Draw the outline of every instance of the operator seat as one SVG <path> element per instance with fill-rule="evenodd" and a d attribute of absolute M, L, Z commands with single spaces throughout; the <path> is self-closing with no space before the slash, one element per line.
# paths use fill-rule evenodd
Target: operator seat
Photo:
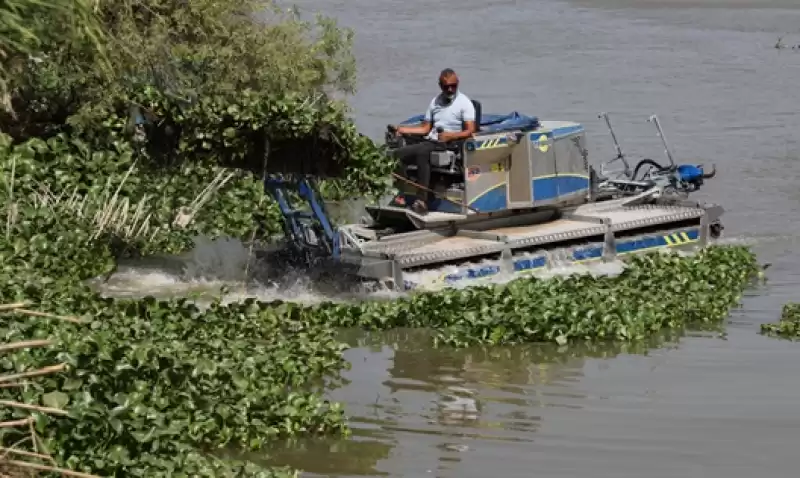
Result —
<path fill-rule="evenodd" d="M 475 110 L 476 133 L 481 131 L 481 122 L 482 106 L 479 101 L 473 99 L 471 101 L 473 105 Z"/>

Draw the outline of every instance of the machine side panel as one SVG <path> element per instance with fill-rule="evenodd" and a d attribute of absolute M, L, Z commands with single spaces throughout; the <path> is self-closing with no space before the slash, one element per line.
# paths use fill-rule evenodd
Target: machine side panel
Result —
<path fill-rule="evenodd" d="M 510 165 L 508 179 L 508 209 L 527 208 L 533 206 L 533 191 L 531 187 L 531 179 L 533 175 L 531 152 L 532 143 L 523 139 L 518 146 L 515 147 L 510 158 Z"/>
<path fill-rule="evenodd" d="M 528 135 L 529 148 L 532 168 L 532 174 L 530 180 L 534 205 L 534 207 L 546 205 L 554 203 L 558 197 L 558 192 L 556 179 L 556 160 L 552 144 L 552 137 L 553 135 L 551 131 L 536 131 Z"/>
<path fill-rule="evenodd" d="M 590 182 L 588 170 L 584 157 L 585 149 L 583 145 L 583 133 L 579 132 L 555 137 L 554 145 L 557 174 L 558 176 L 556 180 L 558 197 L 563 201 L 567 201 L 571 199 L 588 199 L 590 191 Z"/>
<path fill-rule="evenodd" d="M 509 158 L 514 148 L 520 147 L 509 142 L 505 134 L 474 138 L 465 144 L 464 155 L 464 167 L 466 174 L 465 190 L 466 204 L 482 212 L 491 212 L 505 210 L 507 206 L 507 187 Z"/>

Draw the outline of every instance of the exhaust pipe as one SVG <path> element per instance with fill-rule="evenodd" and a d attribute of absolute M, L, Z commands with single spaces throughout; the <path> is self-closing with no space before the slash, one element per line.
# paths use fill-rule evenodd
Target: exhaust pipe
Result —
<path fill-rule="evenodd" d="M 705 171 L 703 174 L 703 178 L 705 179 L 709 179 L 713 178 L 716 174 L 716 169 L 714 164 L 712 164 L 712 169 L 711 171 L 706 173 Z"/>

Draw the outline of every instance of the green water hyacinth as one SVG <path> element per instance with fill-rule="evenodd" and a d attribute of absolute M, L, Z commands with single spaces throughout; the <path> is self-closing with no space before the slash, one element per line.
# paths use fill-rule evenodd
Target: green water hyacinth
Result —
<path fill-rule="evenodd" d="M 686 324 L 719 322 L 738 301 L 745 284 L 759 272 L 755 255 L 745 247 L 709 247 L 691 258 L 670 254 L 651 254 L 634 257 L 622 274 L 617 277 L 578 275 L 547 280 L 519 279 L 504 285 L 486 286 L 432 293 L 421 293 L 399 301 L 352 304 L 325 304 L 315 308 L 320 320 L 344 327 L 362 327 L 379 329 L 395 327 L 429 327 L 437 330 L 436 344 L 462 346 L 479 343 L 504 344 L 535 341 L 565 343 L 576 340 L 639 340 L 665 327 L 680 327 Z"/>
<path fill-rule="evenodd" d="M 761 334 L 768 336 L 793 340 L 800 339 L 800 303 L 788 303 L 783 306 L 782 311 L 781 318 L 778 322 L 772 323 L 765 323 L 760 326 Z"/>
<path fill-rule="evenodd" d="M 0 356 L 0 374 L 19 373 L 62 362 L 65 370 L 41 378 L 24 387 L 0 389 L 2 399 L 68 410 L 68 416 L 36 415 L 36 431 L 59 465 L 107 476 L 282 476 L 292 470 L 270 470 L 251 463 L 215 458 L 225 450 L 266 450 L 272 439 L 313 435 L 346 435 L 348 431 L 342 407 L 323 399 L 324 385 L 337 382 L 339 372 L 347 366 L 341 354 L 345 347 L 336 337 L 338 327 L 378 329 L 422 327 L 435 329 L 435 345 L 503 344 L 536 341 L 564 342 L 614 340 L 633 342 L 692 322 L 718 323 L 737 302 L 743 287 L 758 271 L 754 255 L 744 247 L 710 247 L 689 258 L 656 253 L 631 259 L 629 267 L 618 277 L 577 276 L 548 280 L 524 278 L 502 285 L 416 294 L 402 300 L 308 306 L 293 303 L 248 301 L 229 305 L 213 304 L 203 311 L 186 300 L 103 299 L 75 280 L 92 260 L 75 254 L 78 266 L 66 258 L 51 264 L 59 274 L 71 271 L 72 281 L 48 278 L 42 256 L 56 253 L 35 241 L 24 244 L 0 241 L 8 263 L 0 275 L 4 303 L 23 300 L 37 303 L 42 311 L 75 316 L 87 322 L 81 325 L 48 319 L 4 321 L 1 331 L 9 342 L 49 338 L 57 347 L 20 350 Z M 0 433 L 4 447 L 20 440 L 27 431 L 5 427 Z M 0 421 L 19 419 L 20 410 L 0 408 Z M 38 271 L 25 270 L 28 263 L 37 263 Z M 48 234 L 63 234 L 53 227 Z M 22 255 L 32 262 L 16 260 Z"/>

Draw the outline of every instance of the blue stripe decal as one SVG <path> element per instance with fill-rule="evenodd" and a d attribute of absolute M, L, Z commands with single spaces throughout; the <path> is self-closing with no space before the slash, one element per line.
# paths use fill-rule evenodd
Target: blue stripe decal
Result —
<path fill-rule="evenodd" d="M 514 268 L 515 272 L 522 272 L 546 266 L 547 263 L 547 259 L 545 255 L 541 255 L 536 257 L 521 259 L 514 262 Z"/>
<path fill-rule="evenodd" d="M 617 242 L 616 253 L 621 255 L 646 251 L 679 245 L 683 245 L 697 241 L 700 235 L 700 227 L 691 227 L 667 235 L 661 234 L 621 240 Z M 488 277 L 500 273 L 500 265 L 484 265 L 449 274 L 443 278 L 446 284 L 451 284 L 465 280 L 471 280 Z M 601 259 L 603 251 L 603 244 L 597 243 L 574 250 L 567 260 L 571 262 L 578 262 Z M 548 266 L 548 255 L 542 254 L 535 256 L 520 258 L 513 262 L 514 272 L 525 272 L 530 271 Z M 408 291 L 417 288 L 419 284 L 409 281 L 404 281 L 404 285 Z"/>
<path fill-rule="evenodd" d="M 470 206 L 482 212 L 490 212 L 504 210 L 507 208 L 507 203 L 506 184 L 503 183 L 486 192 L 469 203 Z"/>
<path fill-rule="evenodd" d="M 571 126 L 559 127 L 553 129 L 553 135 L 555 139 L 558 139 L 566 136 L 573 135 L 579 133 L 584 132 L 584 127 L 580 125 L 575 125 Z"/>
<path fill-rule="evenodd" d="M 532 182 L 534 201 L 541 201 L 548 200 L 582 191 L 588 191 L 590 184 L 589 178 L 575 175 L 560 175 L 556 176 L 543 178 L 534 178 Z"/>

